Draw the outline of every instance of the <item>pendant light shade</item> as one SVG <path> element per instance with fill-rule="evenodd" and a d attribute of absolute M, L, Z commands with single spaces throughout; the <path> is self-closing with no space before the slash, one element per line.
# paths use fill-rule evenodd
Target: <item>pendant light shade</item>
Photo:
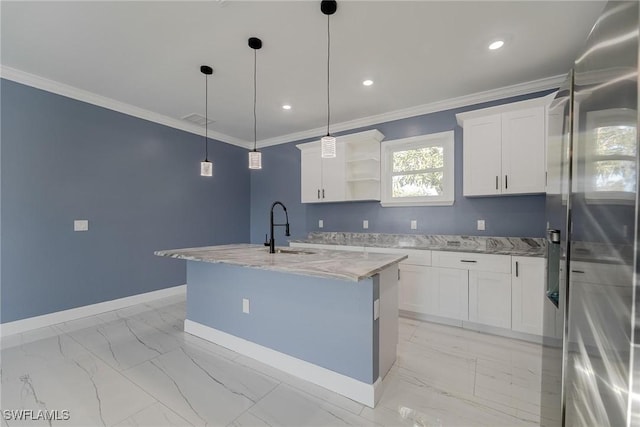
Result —
<path fill-rule="evenodd" d="M 200 167 L 200 172 L 201 176 L 210 177 L 212 176 L 212 171 L 213 171 L 212 167 L 212 163 L 207 160 L 200 162 L 201 169 Z"/>
<path fill-rule="evenodd" d="M 256 113 L 257 85 L 257 50 L 262 47 L 262 41 L 258 38 L 252 37 L 248 39 L 248 46 L 254 50 L 254 71 L 253 78 L 254 88 L 253 107 L 254 129 L 254 146 L 253 150 L 249 152 L 249 169 L 262 169 L 262 154 L 257 149 L 257 117 Z"/>
<path fill-rule="evenodd" d="M 202 65 L 200 68 L 201 73 L 205 75 L 205 160 L 201 162 L 200 167 L 200 176 L 212 177 L 213 167 L 212 163 L 208 159 L 208 106 L 208 76 L 214 72 L 210 66 Z"/>
<path fill-rule="evenodd" d="M 321 154 L 322 158 L 336 158 L 336 138 L 330 135 L 328 135 L 321 138 Z"/>
<path fill-rule="evenodd" d="M 256 150 L 257 151 L 250 151 L 249 154 L 249 168 L 252 169 L 262 169 L 262 153 Z"/>
<path fill-rule="evenodd" d="M 321 158 L 336 158 L 336 138 L 330 135 L 329 129 L 330 121 L 330 16 L 336 12 L 337 8 L 337 2 L 334 0 L 323 0 L 321 3 L 321 12 L 327 16 L 327 134 L 321 140 Z"/>

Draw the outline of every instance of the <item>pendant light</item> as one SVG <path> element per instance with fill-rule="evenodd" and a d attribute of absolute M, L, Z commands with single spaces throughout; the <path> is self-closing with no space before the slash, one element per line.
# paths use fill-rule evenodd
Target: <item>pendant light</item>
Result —
<path fill-rule="evenodd" d="M 257 151 L 257 129 L 256 106 L 257 82 L 257 50 L 262 47 L 262 41 L 258 38 L 252 37 L 248 39 L 248 46 L 254 50 L 254 68 L 253 79 L 254 87 L 253 106 L 254 128 L 254 146 L 253 150 L 249 152 L 249 169 L 262 169 L 261 152 Z"/>
<path fill-rule="evenodd" d="M 321 10 L 323 14 L 327 15 L 327 135 L 321 138 L 321 154 L 322 158 L 336 158 L 336 138 L 330 135 L 329 129 L 330 119 L 330 16 L 336 12 L 337 8 L 337 2 L 334 0 L 321 0 Z"/>
<path fill-rule="evenodd" d="M 205 160 L 201 162 L 200 174 L 201 176 L 212 177 L 212 163 L 208 159 L 208 76 L 214 72 L 210 66 L 202 65 L 200 68 L 201 73 L 203 73 L 205 77 Z"/>

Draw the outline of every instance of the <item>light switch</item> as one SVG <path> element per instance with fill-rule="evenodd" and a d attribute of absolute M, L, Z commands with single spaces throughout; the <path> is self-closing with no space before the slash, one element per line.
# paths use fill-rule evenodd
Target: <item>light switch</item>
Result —
<path fill-rule="evenodd" d="M 477 230 L 481 230 L 481 231 L 485 230 L 485 220 L 478 220 L 477 223 Z"/>
<path fill-rule="evenodd" d="M 417 228 L 417 220 L 411 220 L 410 226 L 412 230 L 416 230 Z"/>
<path fill-rule="evenodd" d="M 248 313 L 250 312 L 250 308 L 249 299 L 243 298 L 242 303 L 242 307 L 243 313 Z"/>
<path fill-rule="evenodd" d="M 88 231 L 89 227 L 88 222 L 88 220 L 74 220 L 74 231 Z"/>
<path fill-rule="evenodd" d="M 369 225 L 368 220 L 363 220 L 363 229 L 368 229 Z"/>
<path fill-rule="evenodd" d="M 324 224 L 322 219 L 321 218 L 318 222 L 318 226 L 319 228 L 323 228 Z"/>
<path fill-rule="evenodd" d="M 380 301 L 381 300 L 377 299 L 374 301 L 373 310 L 373 320 L 377 320 L 379 318 L 380 314 Z"/>

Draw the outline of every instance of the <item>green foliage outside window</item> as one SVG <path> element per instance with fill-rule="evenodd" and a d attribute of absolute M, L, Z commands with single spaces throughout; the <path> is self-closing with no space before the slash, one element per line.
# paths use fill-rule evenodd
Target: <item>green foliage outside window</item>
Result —
<path fill-rule="evenodd" d="M 635 192 L 636 168 L 635 160 L 637 143 L 636 138 L 636 128 L 631 126 L 606 126 L 595 129 L 594 165 L 595 169 L 594 179 L 596 191 L 610 191 Z"/>
<path fill-rule="evenodd" d="M 409 197 L 432 196 L 441 195 L 443 192 L 443 185 L 444 149 L 441 145 L 417 149 L 393 152 L 392 197 Z"/>

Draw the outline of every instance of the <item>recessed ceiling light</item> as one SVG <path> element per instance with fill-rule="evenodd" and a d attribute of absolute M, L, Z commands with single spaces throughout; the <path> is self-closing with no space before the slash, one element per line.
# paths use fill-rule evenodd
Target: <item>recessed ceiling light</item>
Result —
<path fill-rule="evenodd" d="M 504 46 L 504 41 L 502 40 L 496 40 L 489 44 L 488 48 L 491 50 L 496 50 Z"/>
<path fill-rule="evenodd" d="M 369 79 L 365 80 L 361 83 L 365 86 L 371 86 L 373 83 L 373 81 Z"/>
<path fill-rule="evenodd" d="M 285 104 L 286 105 L 282 105 L 282 108 L 285 110 L 289 110 L 293 107 L 291 105 Z"/>

